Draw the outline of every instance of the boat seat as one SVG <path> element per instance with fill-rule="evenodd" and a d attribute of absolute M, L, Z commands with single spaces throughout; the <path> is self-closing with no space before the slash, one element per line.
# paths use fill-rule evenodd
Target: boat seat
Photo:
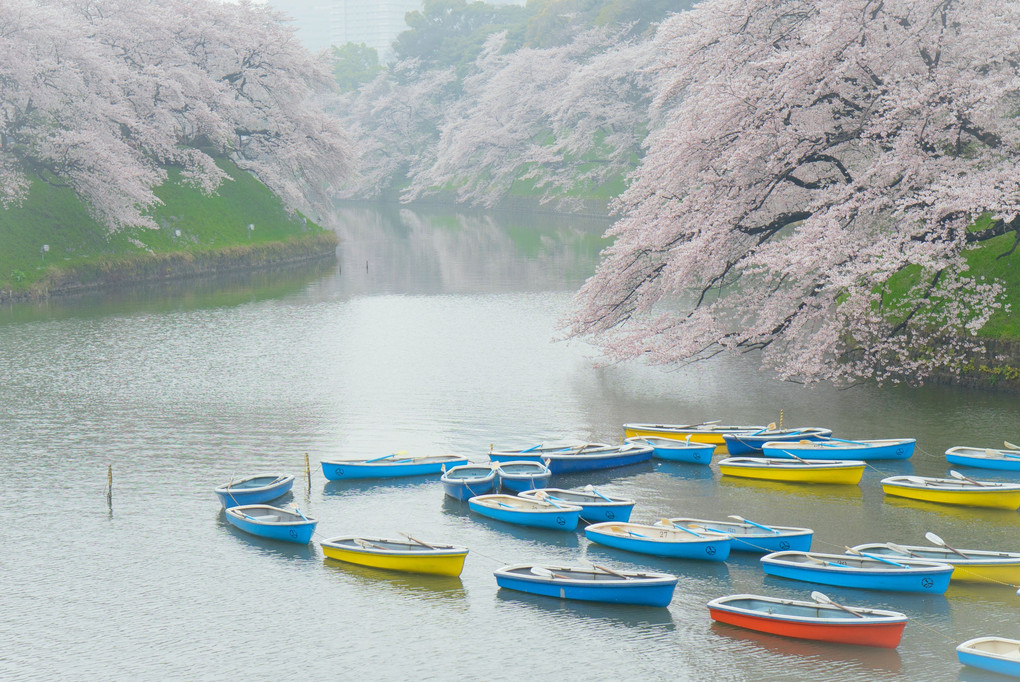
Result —
<path fill-rule="evenodd" d="M 251 517 L 258 521 L 268 522 L 277 521 L 278 517 L 272 514 L 267 515 L 255 516 Z"/>

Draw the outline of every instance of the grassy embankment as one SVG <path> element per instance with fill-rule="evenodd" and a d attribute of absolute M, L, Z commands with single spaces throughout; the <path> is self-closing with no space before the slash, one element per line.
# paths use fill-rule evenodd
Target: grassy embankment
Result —
<path fill-rule="evenodd" d="M 258 181 L 226 160 L 219 162 L 233 180 L 224 182 L 215 195 L 207 196 L 178 182 L 179 174 L 171 170 L 169 180 L 155 192 L 165 204 L 149 211 L 160 229 L 128 228 L 112 234 L 92 217 L 72 190 L 36 180 L 26 203 L 0 211 L 0 299 L 29 299 L 136 281 L 157 280 L 265 266 L 325 257 L 335 251 L 336 235 L 301 217 L 288 214 L 278 197 Z"/>

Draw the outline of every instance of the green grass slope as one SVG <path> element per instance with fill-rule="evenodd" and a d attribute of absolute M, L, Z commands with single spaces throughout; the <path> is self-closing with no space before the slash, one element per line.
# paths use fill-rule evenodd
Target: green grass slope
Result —
<path fill-rule="evenodd" d="M 211 197 L 179 182 L 179 173 L 171 169 L 169 180 L 155 192 L 165 204 L 149 211 L 159 229 L 129 228 L 112 234 L 91 216 L 73 191 L 38 180 L 34 182 L 28 199 L 22 205 L 0 210 L 0 288 L 14 293 L 50 288 L 51 283 L 67 279 L 73 272 L 92 278 L 146 261 L 167 261 L 168 254 L 191 259 L 217 253 L 237 256 L 259 249 L 261 262 L 271 262 L 273 246 L 301 241 L 323 250 L 336 243 L 333 234 L 300 216 L 288 213 L 279 198 L 253 177 L 225 159 L 219 163 L 232 179 L 223 183 Z"/>

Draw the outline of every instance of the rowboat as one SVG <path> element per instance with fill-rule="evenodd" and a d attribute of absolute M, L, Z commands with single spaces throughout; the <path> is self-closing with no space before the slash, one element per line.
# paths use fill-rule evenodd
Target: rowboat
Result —
<path fill-rule="evenodd" d="M 294 477 L 290 475 L 274 474 L 261 474 L 230 482 L 213 490 L 225 508 L 241 505 L 256 504 L 267 502 L 278 498 L 290 491 L 293 485 Z"/>
<path fill-rule="evenodd" d="M 626 442 L 620 445 L 583 448 L 546 454 L 543 459 L 553 475 L 583 472 L 626 466 L 650 460 L 654 449 L 650 446 Z"/>
<path fill-rule="evenodd" d="M 593 542 L 614 548 L 662 557 L 696 559 L 714 561 L 724 561 L 729 555 L 731 547 L 730 537 L 724 534 L 633 523 L 604 522 L 587 526 L 585 530 L 586 537 Z"/>
<path fill-rule="evenodd" d="M 804 460 L 777 458 L 734 457 L 720 460 L 718 464 L 721 474 L 725 475 L 774 481 L 858 485 L 862 477 L 866 463 L 860 460 Z"/>
<path fill-rule="evenodd" d="M 306 517 L 298 511 L 292 511 L 268 505 L 257 504 L 236 506 L 225 509 L 226 520 L 242 531 L 258 536 L 271 539 L 306 544 L 311 540 L 317 521 Z"/>
<path fill-rule="evenodd" d="M 706 531 L 728 535 L 731 539 L 731 551 L 766 553 L 789 550 L 806 551 L 810 549 L 814 533 L 813 529 L 760 524 L 743 520 L 718 521 L 684 517 L 676 517 L 661 520 L 655 523 L 656 526 L 682 526 L 700 532 Z"/>
<path fill-rule="evenodd" d="M 1020 584 L 1020 552 L 1001 552 L 986 550 L 960 549 L 959 550 L 942 547 L 903 545 L 888 543 L 865 543 L 851 548 L 857 551 L 889 557 L 898 560 L 902 558 L 913 557 L 952 565 L 955 569 L 950 577 L 952 581 L 1004 584 Z"/>
<path fill-rule="evenodd" d="M 518 496 L 536 499 L 547 499 L 560 503 L 564 503 L 581 507 L 580 518 L 589 523 L 596 523 L 610 521 L 627 522 L 635 504 L 635 499 L 608 496 L 601 494 L 590 486 L 583 491 L 567 490 L 556 488 L 547 488 L 520 492 Z"/>
<path fill-rule="evenodd" d="M 555 504 L 546 501 L 503 494 L 491 494 L 473 497 L 468 500 L 469 508 L 480 515 L 497 520 L 524 526 L 573 531 L 577 528 L 581 508 L 575 505 Z"/>
<path fill-rule="evenodd" d="M 658 437 L 647 436 L 638 438 L 628 438 L 625 442 L 651 446 L 653 450 L 652 454 L 653 458 L 706 465 L 710 463 L 716 446 L 712 444 Z"/>
<path fill-rule="evenodd" d="M 497 480 L 496 471 L 489 464 L 464 464 L 450 468 L 443 473 L 440 479 L 444 488 L 444 493 L 452 498 L 463 501 L 473 496 L 489 493 L 495 489 Z"/>
<path fill-rule="evenodd" d="M 677 425 L 642 423 L 628 423 L 623 425 L 625 438 L 647 437 L 649 436 L 685 440 L 689 437 L 689 441 L 712 444 L 721 451 L 725 451 L 724 434 L 747 433 L 764 430 L 767 426 L 747 425 L 722 425 L 715 422 L 704 422 L 699 424 Z"/>
<path fill-rule="evenodd" d="M 453 576 L 457 576 L 461 573 L 468 551 L 466 547 L 435 543 L 426 543 L 415 539 L 401 540 L 354 536 L 344 536 L 321 541 L 320 545 L 325 556 L 330 559 L 377 568 L 405 572 Z"/>
<path fill-rule="evenodd" d="M 768 442 L 763 444 L 762 452 L 765 457 L 799 457 L 807 459 L 850 459 L 863 460 L 906 459 L 912 456 L 916 445 L 916 439 L 910 438 L 847 441 L 829 438 L 824 440 L 814 441 L 780 442 Z"/>
<path fill-rule="evenodd" d="M 753 630 L 790 637 L 845 644 L 895 648 L 900 643 L 907 616 L 898 612 L 876 609 L 843 606 L 828 602 L 791 600 L 751 594 L 737 594 L 711 600 L 708 604 L 710 615 L 713 620 Z M 821 597 L 825 596 L 815 592 L 812 596 Z"/>
<path fill-rule="evenodd" d="M 881 480 L 883 491 L 888 495 L 938 503 L 1015 510 L 1020 508 L 1020 484 L 988 481 L 974 481 L 973 479 L 939 478 L 908 475 L 887 477 Z"/>
<path fill-rule="evenodd" d="M 953 566 L 942 563 L 913 559 L 882 560 L 861 556 L 813 553 L 798 551 L 783 551 L 762 556 L 761 561 L 765 573 L 774 576 L 829 585 L 878 590 L 916 592 L 943 594 L 948 587 Z"/>
<path fill-rule="evenodd" d="M 816 427 L 807 427 L 791 429 L 766 429 L 760 432 L 724 434 L 723 438 L 729 454 L 736 455 L 761 453 L 763 444 L 770 442 L 794 442 L 802 440 L 816 441 L 831 436 L 832 429 Z"/>
<path fill-rule="evenodd" d="M 998 449 L 958 446 L 947 449 L 945 453 L 946 458 L 949 463 L 974 467 L 1001 470 L 1020 471 L 1020 450 L 1008 449 Z"/>
<path fill-rule="evenodd" d="M 441 473 L 444 467 L 448 469 L 458 465 L 468 464 L 468 458 L 455 455 L 444 455 L 411 457 L 399 453 L 370 459 L 338 460 L 325 460 L 321 462 L 323 473 L 328 480 L 342 480 L 415 476 Z"/>
<path fill-rule="evenodd" d="M 552 475 L 548 467 L 543 462 L 523 461 L 501 461 L 493 465 L 501 489 L 517 492 L 539 488 L 545 485 Z"/>
<path fill-rule="evenodd" d="M 567 567 L 550 565 L 520 564 L 505 566 L 494 571 L 497 585 L 502 588 L 565 599 L 665 607 L 670 603 L 678 580 L 676 576 L 664 573 L 636 571 L 614 571 L 600 567 Z"/>
<path fill-rule="evenodd" d="M 609 444 L 576 440 L 558 440 L 545 442 L 525 448 L 516 450 L 508 450 L 504 449 L 496 450 L 490 448 L 489 459 L 494 462 L 509 461 L 532 461 L 541 462 L 548 454 L 592 449 L 595 450 L 615 447 Z"/>
<path fill-rule="evenodd" d="M 956 650 L 958 659 L 961 664 L 1012 677 L 1020 677 L 1020 640 L 1011 639 L 995 636 L 987 636 L 970 639 L 957 646 Z"/>

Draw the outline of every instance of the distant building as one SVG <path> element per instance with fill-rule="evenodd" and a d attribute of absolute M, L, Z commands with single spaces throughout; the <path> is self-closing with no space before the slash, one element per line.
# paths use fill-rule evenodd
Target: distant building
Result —
<path fill-rule="evenodd" d="M 362 43 L 377 50 L 381 62 L 385 63 L 392 55 L 391 45 L 399 33 L 407 29 L 405 14 L 412 11 L 422 11 L 423 0 L 268 0 L 269 5 L 292 18 L 298 37 L 308 49 L 317 52 L 334 45 L 342 45 L 349 42 Z M 489 0 L 489 4 L 523 4 L 522 0 Z"/>

